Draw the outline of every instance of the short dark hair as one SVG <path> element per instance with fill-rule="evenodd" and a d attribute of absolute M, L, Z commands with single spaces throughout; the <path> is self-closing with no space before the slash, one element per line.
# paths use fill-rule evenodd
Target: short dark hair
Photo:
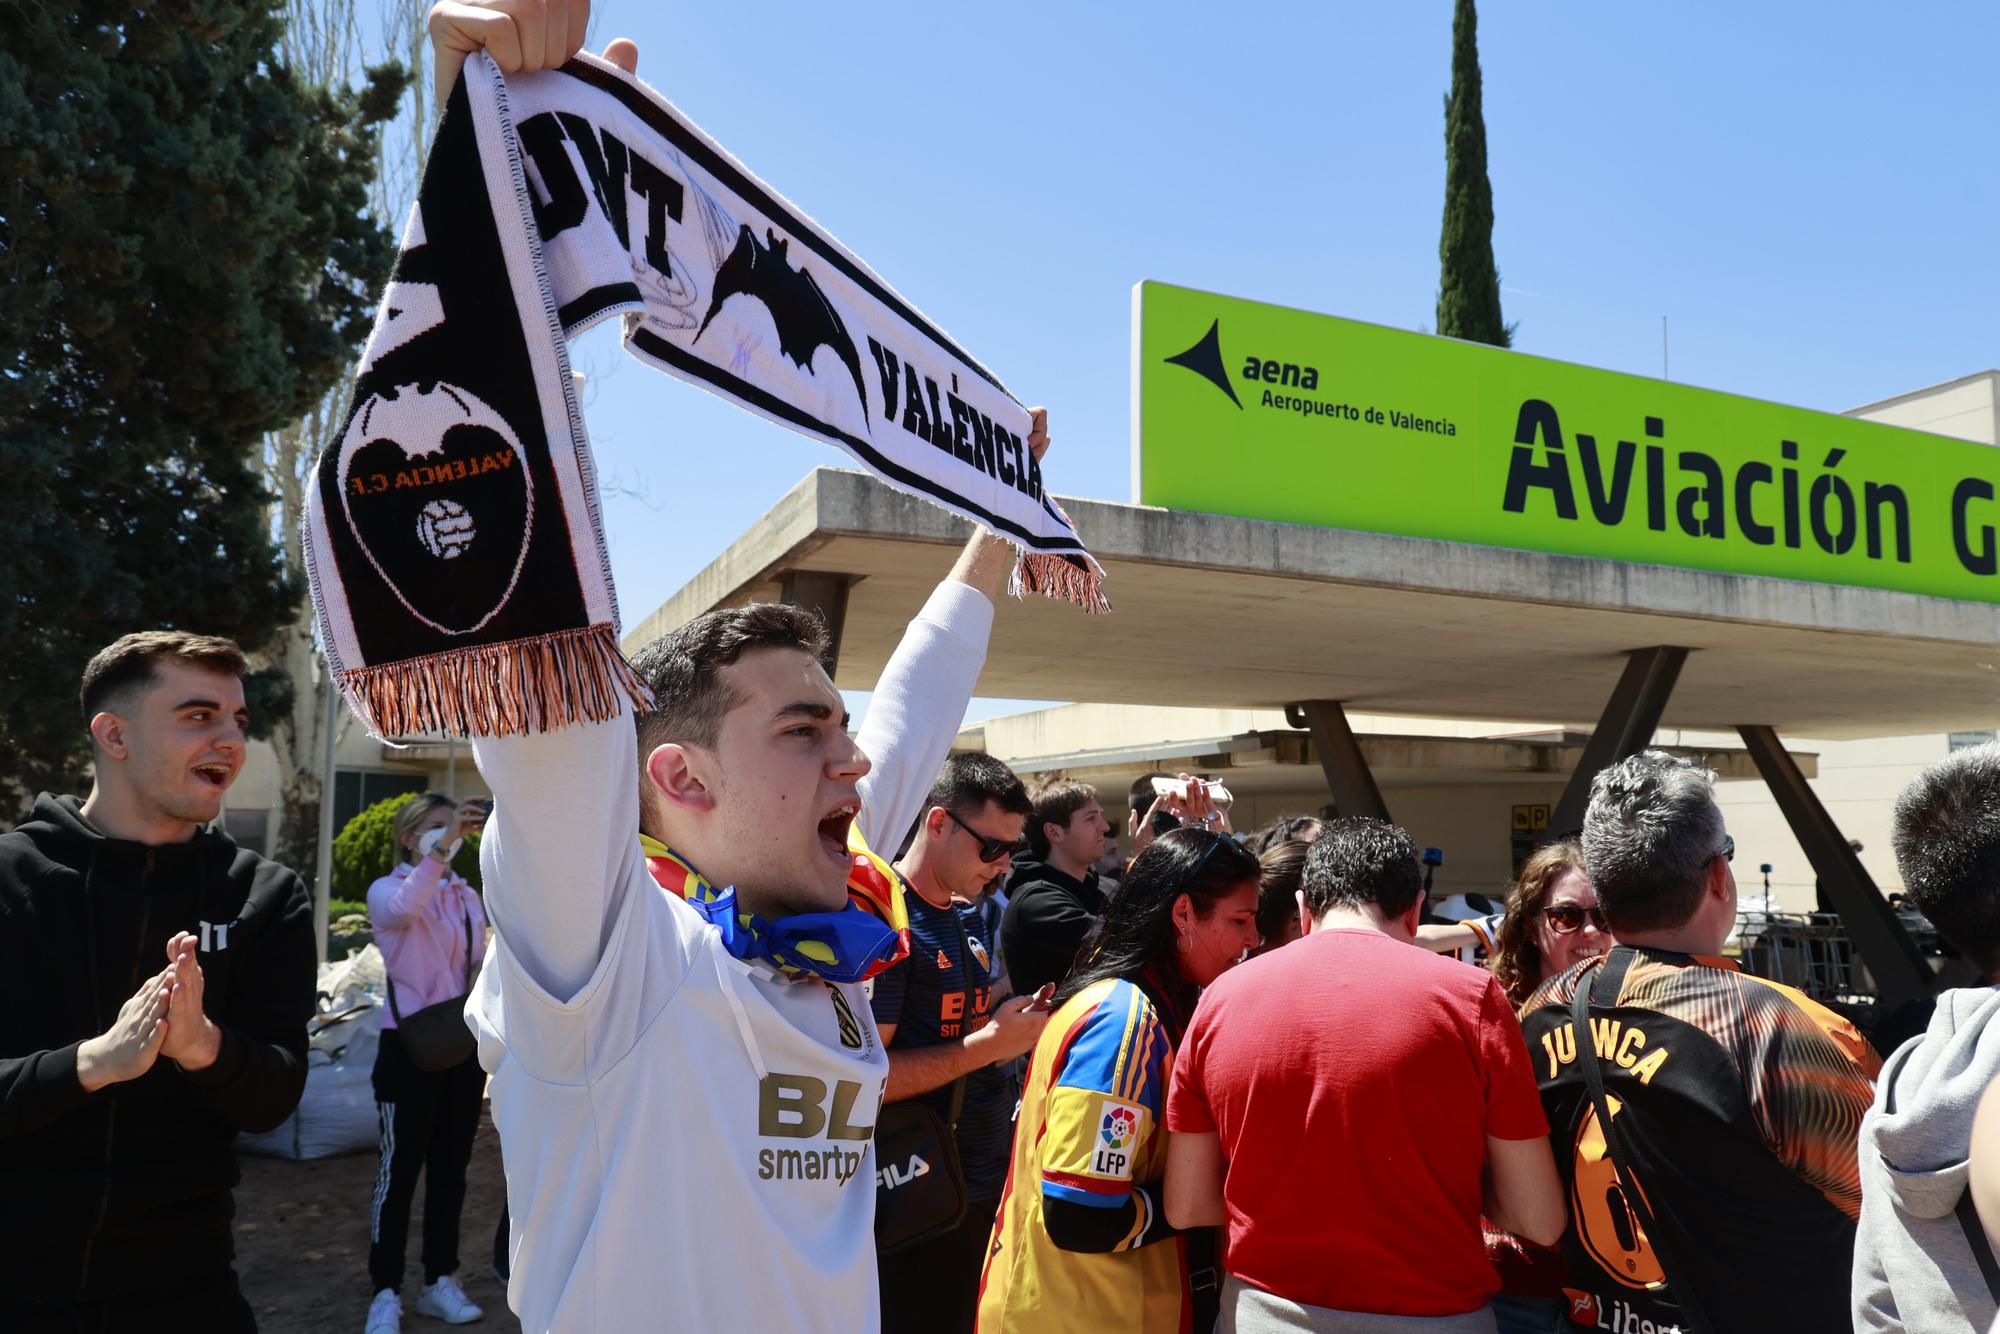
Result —
<path fill-rule="evenodd" d="M 1045 859 L 1050 855 L 1051 845 L 1045 826 L 1051 824 L 1066 826 L 1073 816 L 1098 798 L 1097 788 L 1090 784 L 1066 778 L 1053 778 L 1037 785 L 1029 795 L 1033 811 L 1025 830 L 1034 857 Z"/>
<path fill-rule="evenodd" d="M 1607 924 L 1616 936 L 1676 928 L 1690 920 L 1702 904 L 1709 866 L 1725 844 L 1724 820 L 1712 794 L 1715 774 L 1689 759 L 1658 750 L 1646 750 L 1609 766 L 1594 776 L 1581 839 L 1586 866 Z"/>
<path fill-rule="evenodd" d="M 1894 805 L 1892 843 L 1908 898 L 1935 925 L 1941 935 L 1989 975 L 2000 965 L 2000 743 L 1991 742 L 1955 752 L 1921 772 L 1902 792 Z"/>
<path fill-rule="evenodd" d="M 1157 797 L 1152 785 L 1155 779 L 1171 779 L 1173 775 L 1157 772 L 1149 772 L 1135 779 L 1129 789 L 1128 804 L 1133 814 L 1142 816 Z"/>
<path fill-rule="evenodd" d="M 1325 824 L 1307 853 L 1302 882 L 1309 914 L 1316 919 L 1336 905 L 1358 908 L 1373 907 L 1392 918 L 1406 912 L 1422 892 L 1422 875 L 1413 841 L 1401 827 L 1373 817 L 1341 817 Z"/>
<path fill-rule="evenodd" d="M 225 675 L 242 676 L 247 668 L 243 652 L 232 639 L 174 630 L 153 630 L 126 634 L 93 655 L 85 667 L 80 681 L 79 700 L 84 722 L 112 707 L 114 700 L 134 688 L 149 686 L 156 678 L 157 664 L 170 658 Z"/>
<path fill-rule="evenodd" d="M 653 708 L 638 719 L 637 736 L 641 761 L 658 746 L 674 742 L 712 750 L 717 744 L 722 720 L 742 699 L 721 677 L 722 669 L 737 662 L 744 653 L 764 649 L 789 649 L 822 658 L 828 643 L 826 631 L 817 613 L 787 604 L 753 603 L 742 608 L 712 610 L 646 646 L 633 658 L 632 667 L 653 695 Z"/>
<path fill-rule="evenodd" d="M 1314 815 L 1286 815 L 1255 831 L 1246 840 L 1246 846 L 1254 853 L 1260 856 L 1288 842 L 1310 843 L 1317 835 L 1324 823 L 1321 817 Z"/>
<path fill-rule="evenodd" d="M 942 807 L 962 817 L 976 816 L 989 800 L 1006 812 L 1032 819 L 1034 808 L 1021 781 L 1010 767 L 989 755 L 973 752 L 956 752 L 948 756 L 926 799 L 926 812 L 933 807 Z"/>

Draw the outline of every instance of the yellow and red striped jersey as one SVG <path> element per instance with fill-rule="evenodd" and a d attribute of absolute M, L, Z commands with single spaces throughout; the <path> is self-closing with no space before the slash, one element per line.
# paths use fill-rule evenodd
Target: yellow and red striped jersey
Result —
<path fill-rule="evenodd" d="M 1011 1164 L 982 1278 L 977 1329 L 982 1334 L 1089 1334 L 1111 1328 L 1142 1334 L 1181 1334 L 1191 1323 L 1184 1244 L 1180 1237 L 1126 1250 L 1150 1220 L 1141 1208 L 1122 1248 L 1101 1254 L 1066 1251 L 1053 1244 L 1043 1219 L 1044 1200 L 1057 1199 L 1088 1206 L 1119 1208 L 1133 1197 L 1132 1184 L 1159 1180 L 1165 1169 L 1164 1103 L 1174 1055 L 1168 1027 L 1144 991 L 1128 979 L 1107 979 L 1091 984 L 1057 1010 L 1033 1051 L 1015 1131 Z"/>

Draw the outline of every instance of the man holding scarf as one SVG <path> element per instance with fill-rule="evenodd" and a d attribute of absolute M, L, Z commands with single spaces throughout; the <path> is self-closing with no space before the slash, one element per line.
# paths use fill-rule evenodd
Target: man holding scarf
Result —
<path fill-rule="evenodd" d="M 898 879 L 873 849 L 894 850 L 946 754 L 982 665 L 996 598 L 1016 556 L 1008 543 L 979 529 L 883 670 L 861 735 L 849 737 L 841 697 L 823 667 L 825 627 L 802 609 L 767 604 L 709 612 L 640 651 L 629 666 L 568 650 L 565 635 L 474 641 L 453 667 L 421 658 L 346 672 L 343 686 L 374 722 L 445 700 L 475 733 L 474 755 L 497 800 L 482 848 L 486 905 L 497 936 L 465 1012 L 477 1036 L 507 1170 L 512 1242 L 509 1302 L 529 1331 L 603 1331 L 660 1328 L 867 1331 L 880 1322 L 873 1257 L 874 1126 L 889 1066 L 861 984 L 904 955 L 909 935 Z M 430 14 L 441 105 L 469 55 L 485 49 L 507 76 L 555 68 L 579 50 L 589 14 L 581 0 L 503 0 L 491 9 L 441 3 Z M 1030 553 L 1029 590 L 1048 578 L 1089 600 L 1096 575 L 1081 562 Z M 315 589 L 343 627 L 355 611 L 327 565 L 315 565 Z M 461 355 L 472 345 L 441 321 L 425 346 Z M 413 245 L 438 250 L 449 201 L 441 192 L 428 243 L 413 220 Z M 1047 446 L 1046 414 L 1035 410 L 1023 436 L 1037 461 Z M 605 58 L 630 73 L 637 49 L 618 40 Z M 370 346 L 376 356 L 407 341 L 394 329 Z M 569 616 L 538 592 L 550 625 Z M 636 716 L 626 694 L 653 704 Z"/>
<path fill-rule="evenodd" d="M 864 849 L 898 843 L 952 739 L 983 662 L 996 597 L 1014 556 L 1007 543 L 980 532 L 919 614 L 881 676 L 859 737 L 847 736 L 841 698 L 819 663 L 818 620 L 795 608 L 767 605 L 709 613 L 638 654 L 634 665 L 657 699 L 653 713 L 524 737 L 474 739 L 475 758 L 498 799 L 483 851 L 486 896 L 498 940 L 470 1004 L 506 1164 L 514 1239 L 509 1300 L 527 1330 L 726 1329 L 873 1331 L 879 1320 L 873 1240 L 875 1166 L 871 1137 L 889 1064 L 860 981 L 902 954 L 900 913 L 885 921 L 858 906 L 868 879 L 888 891 L 893 873 Z"/>

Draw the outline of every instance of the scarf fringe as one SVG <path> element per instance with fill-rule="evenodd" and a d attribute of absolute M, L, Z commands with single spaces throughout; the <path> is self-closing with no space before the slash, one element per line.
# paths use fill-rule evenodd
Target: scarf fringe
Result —
<path fill-rule="evenodd" d="M 1080 559 L 1047 553 L 1023 551 L 1017 561 L 1010 580 L 1010 593 L 1017 598 L 1031 591 L 1050 598 L 1065 600 L 1090 613 L 1109 614 L 1113 607 L 1102 590 L 1103 576 L 1100 571 Z"/>
<path fill-rule="evenodd" d="M 604 721 L 617 715 L 623 698 L 641 710 L 652 707 L 651 695 L 619 650 L 615 625 L 604 622 L 578 629 L 465 648 L 392 663 L 347 670 L 339 677 L 342 693 L 371 734 L 385 738 L 437 732 L 455 735 L 506 736 L 556 730 L 583 721 Z"/>

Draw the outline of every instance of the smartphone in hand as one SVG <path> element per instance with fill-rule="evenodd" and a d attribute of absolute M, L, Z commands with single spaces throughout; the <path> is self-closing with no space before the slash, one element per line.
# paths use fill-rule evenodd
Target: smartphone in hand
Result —
<path fill-rule="evenodd" d="M 1171 796 L 1185 798 L 1189 789 L 1187 783 L 1181 779 L 1155 777 L 1152 781 L 1152 789 L 1158 797 Z M 1220 781 L 1208 780 L 1206 786 L 1210 800 L 1219 807 L 1233 804 L 1233 796 Z"/>

